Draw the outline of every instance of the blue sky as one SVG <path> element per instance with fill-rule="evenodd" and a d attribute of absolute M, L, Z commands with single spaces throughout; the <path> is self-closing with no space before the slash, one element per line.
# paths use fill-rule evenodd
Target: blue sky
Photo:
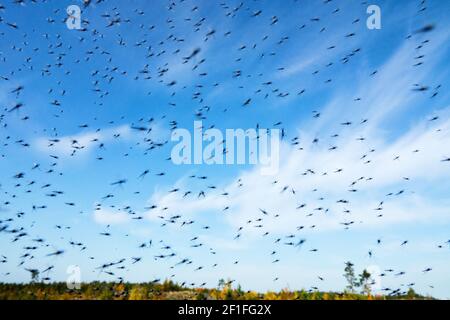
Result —
<path fill-rule="evenodd" d="M 0 89 L 1 115 L 0 226 L 8 226 L 0 234 L 1 254 L 7 258 L 0 266 L 0 281 L 14 282 L 30 280 L 26 268 L 44 269 L 56 266 L 48 275 L 52 280 L 66 281 L 68 265 L 79 265 L 83 281 L 104 280 L 150 281 L 172 277 L 175 281 L 216 286 L 220 278 L 232 278 L 246 289 L 262 290 L 297 289 L 343 290 L 345 284 L 342 275 L 345 261 L 352 261 L 358 271 L 371 266 L 384 273 L 380 288 L 406 289 L 410 283 L 419 292 L 449 299 L 450 264 L 449 162 L 441 161 L 450 157 L 449 30 L 450 3 L 443 1 L 376 1 L 367 4 L 355 1 L 228 1 L 174 1 L 175 7 L 166 1 L 94 1 L 81 12 L 85 31 L 69 30 L 64 23 L 66 7 L 82 1 L 39 1 L 25 1 L 23 5 L 2 1 L 4 9 L 0 10 Z M 169 140 L 173 124 L 191 131 L 199 111 L 203 116 L 203 126 L 221 129 L 284 128 L 286 135 L 281 143 L 279 173 L 275 176 L 262 176 L 257 165 L 174 165 L 169 159 L 174 143 Z M 381 8 L 382 29 L 370 31 L 366 26 L 368 4 L 375 4 Z M 124 269 L 108 268 L 115 276 L 101 272 L 100 265 L 125 258 Z M 307 239 L 303 246 L 294 248 L 283 243 Z M 29 257 L 21 258 L 27 246 L 38 246 Z M 430 32 L 415 32 L 430 23 L 436 27 Z M 28 234 L 12 243 L 20 227 Z M 197 56 L 183 63 L 196 47 L 201 49 Z M 162 227 L 164 221 L 178 214 L 182 217 Z M 107 27 L 113 16 L 120 17 L 120 23 Z M 46 256 L 55 250 L 65 250 L 62 256 Z M 185 258 L 193 263 L 170 268 Z M 152 240 L 152 247 L 143 249 L 138 245 Z M 70 245 L 70 241 L 83 243 L 86 249 Z M 136 130 L 137 125 L 151 129 L 150 133 Z M 153 257 L 173 253 L 174 257 L 159 259 Z M 13 177 L 22 171 L 25 175 L 21 180 Z M 65 192 L 54 197 L 47 196 L 55 191 Z M 9 112 L 19 102 L 23 108 Z M 124 185 L 110 185 L 125 178 Z M 45 239 L 43 245 L 32 240 L 37 238 Z M 201 191 L 207 192 L 205 198 L 196 196 Z M 132 257 L 143 258 L 133 265 Z M 20 94 L 11 92 L 21 86 Z M 291 143 L 296 136 L 300 144 Z"/>

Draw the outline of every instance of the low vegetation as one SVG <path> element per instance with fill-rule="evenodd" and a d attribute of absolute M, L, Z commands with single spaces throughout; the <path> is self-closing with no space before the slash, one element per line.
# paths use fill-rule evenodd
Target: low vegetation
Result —
<path fill-rule="evenodd" d="M 417 294 L 412 288 L 406 292 L 384 295 L 372 295 L 371 290 L 371 276 L 365 269 L 360 275 L 356 276 L 352 265 L 349 261 L 346 265 L 344 276 L 348 284 L 344 292 L 325 292 L 310 290 L 291 291 L 286 289 L 276 292 L 259 293 L 254 291 L 243 291 L 240 286 L 232 287 L 232 281 L 220 280 L 217 288 L 212 289 L 200 288 L 187 288 L 168 280 L 161 283 L 150 282 L 146 283 L 128 283 L 100 282 L 82 283 L 79 289 L 69 289 L 66 283 L 62 282 L 56 283 L 42 283 L 35 278 L 28 284 L 18 284 L 0 283 L 0 300 L 6 300 L 10 299 L 17 300 L 364 300 L 419 299 L 433 299 Z"/>

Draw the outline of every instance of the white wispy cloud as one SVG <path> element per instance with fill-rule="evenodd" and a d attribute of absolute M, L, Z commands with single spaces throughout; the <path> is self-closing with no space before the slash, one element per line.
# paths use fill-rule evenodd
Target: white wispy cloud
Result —
<path fill-rule="evenodd" d="M 128 222 L 132 220 L 131 219 L 130 217 L 127 213 L 117 210 L 113 210 L 102 208 L 94 211 L 93 216 L 95 222 L 102 225 L 106 225 L 123 224 Z"/>
<path fill-rule="evenodd" d="M 154 142 L 165 142 L 169 137 L 169 131 L 161 122 L 155 122 L 145 134 L 133 129 L 133 126 L 128 124 L 105 129 L 100 129 L 93 131 L 86 131 L 71 135 L 48 137 L 40 137 L 34 140 L 33 147 L 39 152 L 53 155 L 66 159 L 74 155 L 89 155 L 93 149 L 98 148 L 102 145 L 106 146 L 110 143 L 123 141 L 126 143 L 137 143 L 145 147 L 149 141 Z"/>
<path fill-rule="evenodd" d="M 40 152 L 53 154 L 62 157 L 68 157 L 74 153 L 78 154 L 88 154 L 94 147 L 98 147 L 101 143 L 105 143 L 120 138 L 128 139 L 131 135 L 131 128 L 127 125 L 117 127 L 104 130 L 102 130 L 83 132 L 77 134 L 58 137 L 41 137 L 35 140 L 34 146 Z"/>
<path fill-rule="evenodd" d="M 346 90 L 331 101 L 318 120 L 310 121 L 298 130 L 302 150 L 283 142 L 281 154 L 282 163 L 276 177 L 261 177 L 258 167 L 245 172 L 236 178 L 242 182 L 241 187 L 233 183 L 219 186 L 218 190 L 226 190 L 230 195 L 224 196 L 212 192 L 201 198 L 194 196 L 182 197 L 182 193 L 155 192 L 149 201 L 170 213 L 180 213 L 187 216 L 214 212 L 223 216 L 234 229 L 245 225 L 245 233 L 258 234 L 262 232 L 246 221 L 261 218 L 265 231 L 279 233 L 294 232 L 298 226 L 319 231 L 333 230 L 344 227 L 343 223 L 351 223 L 352 227 L 362 226 L 383 227 L 387 225 L 412 222 L 435 222 L 449 220 L 444 201 L 437 202 L 421 192 L 429 183 L 445 183 L 450 175 L 447 165 L 440 161 L 447 156 L 441 146 L 450 145 L 450 120 L 430 122 L 431 113 L 424 119 L 394 138 L 386 136 L 382 123 L 400 112 L 406 112 L 417 96 L 411 91 L 412 83 L 424 81 L 436 65 L 439 59 L 419 70 L 412 70 L 410 62 L 414 44 L 405 42 L 381 68 L 381 72 L 373 80 L 364 82 L 356 90 L 367 101 L 362 109 L 346 108 L 345 102 L 350 96 Z M 323 131 L 327 134 L 333 132 L 334 128 L 339 128 L 340 137 L 333 139 L 327 137 L 318 144 L 312 144 L 316 132 Z M 363 125 L 356 122 L 348 129 L 335 123 L 345 115 L 353 121 L 368 118 L 369 122 Z M 448 37 L 448 32 L 435 40 L 434 50 L 443 45 Z M 445 107 L 440 113 L 448 115 L 450 109 Z M 178 183 L 181 188 L 187 183 L 183 178 Z M 261 215 L 260 208 L 268 212 L 269 216 Z M 305 202 L 306 208 L 295 209 Z M 337 150 L 329 151 L 331 146 L 336 146 Z M 224 212 L 225 206 L 230 208 Z"/>

